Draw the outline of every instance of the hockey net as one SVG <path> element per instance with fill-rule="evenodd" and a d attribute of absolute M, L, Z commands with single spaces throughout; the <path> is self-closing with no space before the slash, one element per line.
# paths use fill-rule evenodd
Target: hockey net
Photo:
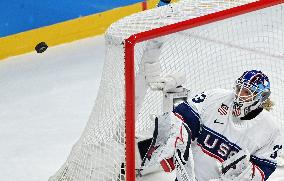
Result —
<path fill-rule="evenodd" d="M 66 162 L 55 175 L 51 177 L 49 181 L 119 181 L 124 180 L 131 181 L 135 180 L 135 168 L 139 167 L 138 154 L 135 154 L 135 138 L 151 137 L 153 127 L 153 123 L 149 118 L 149 114 L 162 114 L 162 93 L 158 91 L 152 91 L 140 85 L 141 90 L 137 90 L 137 76 L 141 70 L 141 61 L 147 42 L 162 39 L 163 43 L 162 50 L 159 59 L 162 69 L 162 76 L 177 72 L 183 72 L 187 75 L 184 86 L 191 90 L 192 95 L 207 89 L 218 88 L 232 89 L 234 80 L 246 70 L 253 69 L 260 69 L 269 76 L 271 83 L 272 99 L 275 104 L 274 108 L 271 112 L 283 130 L 284 107 L 283 103 L 284 77 L 284 9 L 283 0 L 263 0 L 251 3 L 247 1 L 216 1 L 211 0 L 201 1 L 190 0 L 192 1 L 181 1 L 175 4 L 146 11 L 127 17 L 113 24 L 108 30 L 105 37 L 106 47 L 105 62 L 100 86 L 94 108 L 83 134 L 73 148 Z M 136 103 L 140 98 L 140 104 Z"/>

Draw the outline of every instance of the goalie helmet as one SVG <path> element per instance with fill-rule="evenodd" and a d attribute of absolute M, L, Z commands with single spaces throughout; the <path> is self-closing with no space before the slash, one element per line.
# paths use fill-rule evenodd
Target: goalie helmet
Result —
<path fill-rule="evenodd" d="M 243 73 L 243 75 L 236 80 L 234 88 L 235 88 L 235 96 L 233 110 L 233 115 L 237 117 L 243 117 L 253 110 L 254 110 L 262 106 L 262 103 L 266 101 L 270 95 L 271 91 L 270 90 L 270 82 L 268 78 L 264 73 L 259 70 L 251 70 Z"/>

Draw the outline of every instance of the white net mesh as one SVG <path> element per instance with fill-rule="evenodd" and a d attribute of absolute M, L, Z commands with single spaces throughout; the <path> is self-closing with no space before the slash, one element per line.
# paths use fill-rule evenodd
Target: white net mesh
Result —
<path fill-rule="evenodd" d="M 184 86 L 191 90 L 193 95 L 206 89 L 219 88 L 232 89 L 234 80 L 246 70 L 253 69 L 260 69 L 270 77 L 272 93 L 271 98 L 275 103 L 275 107 L 272 112 L 273 116 L 279 121 L 279 126 L 283 128 L 283 97 L 280 91 L 284 89 L 284 4 L 275 6 L 205 25 L 193 28 L 164 37 L 162 51 L 160 58 L 163 76 L 174 72 L 184 72 L 186 76 L 186 82 Z M 133 34 L 192 18 L 249 2 L 247 1 L 208 1 L 182 1 L 177 4 L 136 14 L 123 19 L 112 25 L 106 34 L 106 58 L 100 87 L 94 108 L 84 132 L 79 140 L 73 148 L 66 162 L 56 174 L 50 178 L 50 181 L 104 181 L 125 180 L 125 173 L 121 170 L 121 166 L 125 161 L 125 118 L 124 47 L 123 41 Z M 142 136 L 151 130 L 153 124 L 149 119 L 149 114 L 160 114 L 162 110 L 162 93 L 148 90 L 141 109 L 136 121 L 136 135 Z M 139 73 L 139 66 L 146 42 L 135 45 L 135 72 Z"/>

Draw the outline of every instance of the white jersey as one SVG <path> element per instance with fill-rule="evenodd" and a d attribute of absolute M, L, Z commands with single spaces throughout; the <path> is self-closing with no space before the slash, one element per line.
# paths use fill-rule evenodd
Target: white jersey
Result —
<path fill-rule="evenodd" d="M 251 153 L 250 161 L 255 167 L 262 179 L 262 180 L 266 180 L 276 168 L 276 159 L 278 152 L 282 147 L 280 143 L 280 130 L 268 111 L 264 110 L 254 118 L 250 120 L 241 120 L 232 115 L 232 110 L 234 97 L 234 93 L 231 91 L 220 89 L 217 89 L 206 92 L 204 92 L 193 98 L 191 102 L 181 104 L 174 109 L 173 114 L 177 119 L 182 119 L 187 123 L 190 128 L 193 139 L 192 146 L 194 161 L 196 180 L 201 181 L 207 181 L 210 179 L 218 178 L 220 174 L 218 165 L 229 157 L 228 156 L 240 150 L 247 150 Z"/>

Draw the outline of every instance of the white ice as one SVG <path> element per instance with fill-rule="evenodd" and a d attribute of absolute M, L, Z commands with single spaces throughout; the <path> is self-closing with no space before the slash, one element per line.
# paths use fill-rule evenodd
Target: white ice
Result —
<path fill-rule="evenodd" d="M 104 59 L 104 40 L 102 35 L 97 37 L 85 39 L 47 49 L 47 51 L 41 54 L 34 52 L 27 54 L 10 58 L 0 62 L 0 93 L 1 97 L 0 102 L 0 181 L 46 181 L 63 163 L 66 159 L 70 151 L 72 146 L 77 140 L 82 132 L 87 121 L 94 103 L 99 85 Z M 170 180 L 174 181 L 174 176 L 160 173 L 156 173 L 138 181 Z M 284 169 L 278 169 L 271 180 L 277 181 L 284 180 Z"/>

